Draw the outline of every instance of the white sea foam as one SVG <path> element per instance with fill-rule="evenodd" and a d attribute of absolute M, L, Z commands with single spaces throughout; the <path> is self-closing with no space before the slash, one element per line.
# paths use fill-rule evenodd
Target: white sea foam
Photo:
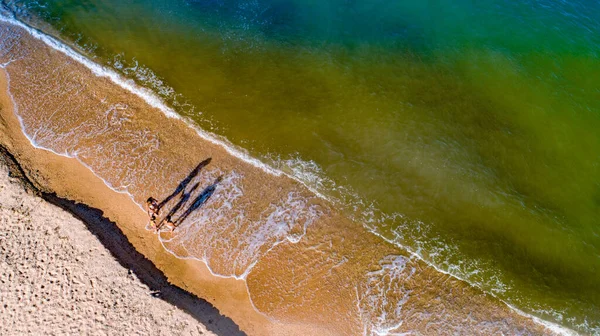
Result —
<path fill-rule="evenodd" d="M 152 188 L 152 180 L 135 175 L 141 171 L 173 172 L 172 168 L 154 169 L 151 162 L 140 162 L 133 165 L 149 169 L 129 169 L 128 165 L 133 161 L 155 157 L 154 152 L 158 150 L 158 140 L 154 134 L 128 126 L 133 115 L 125 103 L 111 103 L 106 99 L 100 99 L 100 104 L 94 103 L 92 113 L 82 120 L 77 120 L 77 114 L 68 113 L 79 102 L 77 97 L 87 95 L 69 94 L 81 89 L 78 85 L 86 80 L 66 80 L 43 75 L 36 78 L 32 88 L 50 81 L 52 89 L 44 94 L 57 90 L 66 96 L 48 101 L 58 101 L 58 106 L 50 116 L 42 118 L 43 113 L 35 113 L 40 108 L 45 108 L 44 100 L 37 96 L 31 100 L 22 94 L 18 102 L 25 105 L 24 112 L 19 112 L 15 97 L 11 97 L 15 103 L 16 113 L 26 136 L 35 147 L 45 149 L 59 155 L 76 158 L 97 175 L 109 176 L 112 182 L 104 181 L 113 190 L 127 192 L 131 197 L 131 188 L 139 181 L 149 180 L 145 187 Z M 297 243 L 306 232 L 307 227 L 320 215 L 315 205 L 309 204 L 307 199 L 297 193 L 291 193 L 279 204 L 271 204 L 256 221 L 246 218 L 243 205 L 233 203 L 242 196 L 241 183 L 242 176 L 233 171 L 226 174 L 214 170 L 203 172 L 195 182 L 205 186 L 215 180 L 216 174 L 224 176 L 216 191 L 198 211 L 190 212 L 190 217 L 183 221 L 177 231 L 180 242 L 177 246 L 185 254 L 169 251 L 179 256 L 205 261 L 213 275 L 244 279 L 261 256 L 283 241 Z M 195 245 L 208 232 L 215 236 L 204 240 L 209 246 Z M 242 239 L 237 241 L 226 234 L 238 234 L 229 229 L 238 230 Z M 82 158 L 89 160 L 101 160 L 90 167 Z M 27 126 L 22 117 L 22 113 L 27 114 Z M 177 177 L 165 176 L 164 182 Z M 228 257 L 226 265 L 219 262 Z M 215 264 L 228 267 L 216 269 Z M 211 227 L 205 230 L 209 218 Z M 93 146 L 79 145 L 83 142 Z M 109 141 L 116 138 L 120 141 Z"/>
<path fill-rule="evenodd" d="M 510 291 L 511 285 L 506 283 L 497 275 L 493 273 L 493 267 L 486 267 L 477 260 L 466 261 L 462 259 L 455 263 L 448 260 L 449 255 L 460 255 L 456 248 L 430 237 L 425 241 L 418 239 L 427 236 L 428 227 L 425 223 L 418 221 L 410 223 L 404 215 L 399 213 L 387 214 L 380 211 L 374 203 L 365 203 L 361 197 L 349 188 L 339 185 L 324 173 L 320 166 L 313 161 L 304 161 L 298 156 L 286 159 L 273 155 L 265 156 L 265 161 L 287 174 L 298 177 L 312 191 L 316 191 L 317 195 L 322 195 L 326 194 L 329 201 L 345 209 L 353 221 L 361 223 L 373 234 L 391 244 L 399 247 L 408 252 L 414 258 L 421 260 L 441 273 L 454 277 L 486 292 L 497 298 L 520 315 L 530 318 L 537 323 L 560 335 L 578 335 L 574 331 L 568 328 L 524 312 L 513 305 L 499 298 L 498 295 Z M 404 243 L 406 235 L 414 242 L 415 249 Z M 391 235 L 383 234 L 385 229 L 391 229 Z M 483 274 L 484 269 L 491 270 Z M 423 254 L 427 250 L 427 257 Z"/>
<path fill-rule="evenodd" d="M 244 201 L 241 179 L 244 177 L 235 171 L 224 174 L 218 170 L 207 170 L 202 172 L 190 184 L 210 185 L 220 174 L 224 178 L 215 185 L 214 191 L 204 204 L 188 216 L 179 226 L 171 238 L 161 240 L 166 249 L 181 257 L 189 257 L 204 261 L 213 273 L 244 280 L 258 260 L 276 246 L 285 241 L 296 243 L 306 234 L 306 230 L 321 214 L 317 206 L 309 204 L 310 200 L 291 191 L 285 199 L 276 204 L 271 204 L 256 218 L 249 218 Z M 185 253 L 178 252 L 180 247 L 184 248 Z"/>
<path fill-rule="evenodd" d="M 428 261 L 419 250 L 415 250 L 403 245 L 397 240 L 386 237 L 379 232 L 375 223 L 382 223 L 391 218 L 402 218 L 401 214 L 386 215 L 379 212 L 373 204 L 367 204 L 348 189 L 338 185 L 330 179 L 326 178 L 319 166 L 312 162 L 307 162 L 300 159 L 283 160 L 278 169 L 272 167 L 251 156 L 244 150 L 229 143 L 226 139 L 203 130 L 196 126 L 189 120 L 179 115 L 162 101 L 153 91 L 139 86 L 130 79 L 125 78 L 113 70 L 97 64 L 81 55 L 56 39 L 26 25 L 2 12 L 0 16 L 0 21 L 14 25 L 24 29 L 35 38 L 40 40 L 52 48 L 61 52 L 90 69 L 96 76 L 108 78 L 121 87 L 145 100 L 148 104 L 162 111 L 166 116 L 181 120 L 194 129 L 200 137 L 223 148 L 230 154 L 264 171 L 276 176 L 284 174 L 305 185 L 318 196 L 338 204 L 342 203 L 348 204 L 356 210 L 361 210 L 360 217 L 353 218 L 364 224 L 374 234 L 389 242 L 399 246 L 441 272 L 455 277 L 466 282 L 469 276 L 455 274 L 455 270 L 443 270 L 437 265 Z M 58 152 L 38 143 L 43 142 L 48 133 L 41 127 L 32 138 L 26 135 L 35 147 L 47 150 L 59 155 L 70 157 L 76 157 L 85 153 L 66 150 Z M 573 332 L 565 328 L 524 313 L 507 303 L 511 308 L 560 333 L 569 335 Z M 125 192 L 131 195 L 127 190 L 128 183 L 124 183 L 118 186 L 113 185 L 104 179 L 92 170 L 106 185 L 119 192 Z M 256 260 L 249 264 L 245 262 L 244 272 L 235 271 L 230 274 L 235 277 L 244 278 Z M 141 71 L 138 79 L 142 80 L 159 81 L 147 71 Z M 271 233 L 277 233 L 282 228 L 276 225 L 267 225 Z M 1 50 L 9 54 L 12 47 L 8 42 L 3 42 L 8 48 Z M 15 57 L 1 65 L 5 67 L 19 58 Z M 256 250 L 257 243 L 248 244 L 249 250 Z M 332 197 L 330 192 L 325 193 L 324 190 L 333 191 L 339 196 Z M 296 236 L 286 237 L 290 241 L 294 241 Z M 25 130 L 23 119 L 19 117 L 23 129 Z M 479 284 L 467 281 L 477 287 L 481 287 Z M 113 117 L 109 115 L 109 120 L 114 123 Z M 162 92 L 167 95 L 171 92 Z M 289 167 L 289 171 L 284 168 Z"/>
<path fill-rule="evenodd" d="M 370 335 L 382 335 L 399 334 L 397 330 L 402 326 L 403 322 L 401 316 L 403 305 L 408 301 L 411 291 L 404 288 L 404 283 L 413 276 L 416 270 L 414 267 L 406 267 L 410 259 L 403 256 L 386 256 L 379 263 L 380 269 L 367 273 L 367 278 L 366 282 L 357 288 L 357 304 L 360 316 L 363 323 L 363 333 L 365 336 Z"/>
<path fill-rule="evenodd" d="M 519 315 L 526 317 L 543 326 L 554 333 L 559 335 L 570 336 L 578 335 L 578 333 L 564 326 L 540 318 L 531 314 L 525 312 L 515 306 L 500 298 L 494 292 L 484 291 L 505 304 Z M 469 284 L 474 287 L 482 289 L 481 284 L 470 281 L 455 274 L 441 268 L 437 265 L 426 261 L 428 259 L 423 256 L 421 251 L 412 249 L 408 247 L 404 247 L 411 256 L 426 262 L 430 266 L 439 272 L 450 276 Z M 374 234 L 391 244 L 399 245 L 398 243 L 374 231 L 370 231 Z"/>
<path fill-rule="evenodd" d="M 169 107 L 151 90 L 136 85 L 133 80 L 124 78 L 112 69 L 102 66 L 86 58 L 68 46 L 54 38 L 43 33 L 13 18 L 6 16 L 6 13 L 0 13 L 0 21 L 14 25 L 26 30 L 33 37 L 42 41 L 50 47 L 63 53 L 91 70 L 93 74 L 99 77 L 107 77 L 116 84 L 141 98 L 151 106 L 160 110 L 168 117 L 184 121 L 187 125 L 195 130 L 200 137 L 223 148 L 230 154 L 241 160 L 276 176 L 280 176 L 281 172 L 274 169 L 266 165 L 260 161 L 252 157 L 244 150 L 233 145 L 223 138 L 205 131 L 194 125 L 192 121 L 177 114 L 173 109 Z"/>

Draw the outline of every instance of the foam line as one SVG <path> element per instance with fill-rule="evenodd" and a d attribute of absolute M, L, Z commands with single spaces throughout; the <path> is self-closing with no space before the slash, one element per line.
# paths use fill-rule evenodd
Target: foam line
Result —
<path fill-rule="evenodd" d="M 408 247 L 402 245 L 381 235 L 373 230 L 368 230 L 373 234 L 379 237 L 383 240 L 391 244 L 396 246 L 400 245 L 412 256 L 422 261 L 439 272 L 448 275 L 479 289 L 483 292 L 492 296 L 505 304 L 519 315 L 529 318 L 536 323 L 543 326 L 557 334 L 567 336 L 575 336 L 580 334 L 564 326 L 548 321 L 527 313 L 500 298 L 492 292 L 485 291 L 476 283 L 469 282 L 461 277 L 446 271 L 438 267 L 437 265 L 427 262 L 421 254 Z"/>
<path fill-rule="evenodd" d="M 93 74 L 99 77 L 106 77 L 124 89 L 138 96 L 151 106 L 163 112 L 167 117 L 180 120 L 184 122 L 196 131 L 200 137 L 225 149 L 229 154 L 266 172 L 276 176 L 281 176 L 283 172 L 276 170 L 271 167 L 252 157 L 244 150 L 233 145 L 223 138 L 199 128 L 190 120 L 177 114 L 173 109 L 169 107 L 153 92 L 134 83 L 132 79 L 127 79 L 111 69 L 95 63 L 53 37 L 49 36 L 44 33 L 21 22 L 14 18 L 6 17 L 4 13 L 0 12 L 0 21 L 17 26 L 25 30 L 36 39 L 40 40 L 53 49 L 61 52 L 91 70 Z"/>
<path fill-rule="evenodd" d="M 7 17 L 6 12 L 0 9 L 0 21 L 9 24 L 22 28 L 35 38 L 40 40 L 53 49 L 62 53 L 86 67 L 95 75 L 99 77 L 106 77 L 124 89 L 138 96 L 151 106 L 158 109 L 168 117 L 182 121 L 196 132 L 203 139 L 221 147 L 231 155 L 274 176 L 286 176 L 303 185 L 318 197 L 331 202 L 330 198 L 324 195 L 295 176 L 276 169 L 265 164 L 259 160 L 250 156 L 247 151 L 232 144 L 222 137 L 206 131 L 198 127 L 189 119 L 179 115 L 164 103 L 162 99 L 149 89 L 141 87 L 132 80 L 124 77 L 111 69 L 98 64 L 88 59 L 70 47 L 61 42 L 57 39 L 29 26 L 13 17 Z M 519 314 L 528 318 L 561 335 L 578 335 L 575 331 L 526 313 L 506 302 L 490 292 L 486 292 L 502 302 Z M 481 289 L 477 284 L 468 281 L 456 275 L 443 270 L 424 259 L 421 255 L 410 248 L 384 237 L 370 228 L 369 231 L 389 243 L 403 249 L 439 272 L 453 277 Z M 73 158 L 66 153 L 58 153 L 50 149 L 37 145 L 30 137 L 25 134 L 34 147 L 46 150 L 61 156 Z M 89 167 L 82 163 L 98 177 L 109 187 L 119 193 L 125 193 L 133 197 L 130 193 L 116 189 L 98 175 Z M 22 129 L 25 130 L 22 120 L 18 116 Z"/>
<path fill-rule="evenodd" d="M 162 239 L 159 239 L 160 243 L 166 251 L 175 257 L 179 259 L 186 260 L 192 260 L 201 262 L 206 266 L 208 270 L 211 275 L 219 278 L 228 279 L 232 278 L 239 281 L 243 281 L 245 285 L 246 291 L 248 295 L 249 301 L 253 309 L 261 315 L 267 319 L 271 321 L 277 321 L 272 317 L 258 309 L 252 299 L 251 293 L 246 281 L 246 277 L 247 275 L 258 261 L 253 262 L 249 267 L 247 271 L 240 276 L 236 276 L 235 274 L 229 276 L 220 274 L 213 271 L 205 257 L 201 258 L 188 256 L 189 257 L 183 257 L 175 253 L 171 250 L 166 247 Z"/>
<path fill-rule="evenodd" d="M 203 139 L 221 147 L 228 153 L 237 158 L 274 176 L 278 177 L 284 175 L 303 185 L 310 191 L 320 198 L 331 202 L 332 200 L 294 175 L 282 171 L 274 168 L 249 155 L 246 150 L 232 144 L 225 138 L 204 130 L 199 127 L 191 120 L 178 114 L 151 90 L 137 85 L 133 80 L 125 78 L 113 70 L 92 61 L 57 39 L 12 17 L 7 17 L 5 12 L 0 7 L 0 22 L 4 22 L 21 28 L 25 30 L 36 39 L 40 40 L 53 49 L 61 52 L 72 59 L 83 65 L 94 73 L 97 77 L 104 77 L 108 78 L 116 84 L 129 92 L 135 94 L 151 106 L 160 110 L 167 117 L 179 120 L 183 122 L 197 133 Z"/>
<path fill-rule="evenodd" d="M 35 142 L 25 131 L 25 126 L 22 117 L 18 113 L 18 107 L 12 94 L 8 88 L 7 93 L 12 103 L 13 107 L 14 113 L 18 120 L 23 134 L 34 148 L 50 152 L 56 155 L 72 159 L 76 159 L 79 163 L 89 170 L 92 174 L 101 180 L 105 185 L 116 193 L 125 194 L 129 196 L 133 201 L 134 199 L 132 194 L 125 190 L 122 190 L 115 187 L 106 180 L 97 174 L 91 167 L 81 160 L 76 156 L 69 155 L 68 152 L 60 153 L 50 148 L 43 147 Z M 0 66 L 4 71 L 6 76 L 7 82 L 7 87 L 10 88 L 10 75 L 6 70 L 4 66 Z M 134 202 L 141 210 L 145 211 L 143 206 L 134 201 Z M 2 17 L 0 13 L 0 21 L 2 21 Z"/>

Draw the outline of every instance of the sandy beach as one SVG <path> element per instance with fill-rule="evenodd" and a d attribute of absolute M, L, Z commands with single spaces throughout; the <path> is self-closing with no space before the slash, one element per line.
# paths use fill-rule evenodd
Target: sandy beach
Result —
<path fill-rule="evenodd" d="M 187 294 L 170 299 L 175 305 L 184 305 L 196 313 L 196 321 L 181 311 L 151 297 L 153 302 L 159 302 L 154 309 L 167 312 L 171 309 L 178 312 L 181 321 L 188 321 L 190 326 L 199 330 L 207 330 L 197 320 L 201 320 L 208 326 L 223 324 L 222 329 L 216 328 L 212 331 L 219 335 L 233 335 L 246 333 L 250 335 L 284 335 L 329 334 L 325 329 L 310 326 L 279 323 L 271 320 L 256 311 L 250 301 L 245 284 L 241 281 L 213 276 L 201 261 L 179 259 L 167 252 L 156 238 L 154 233 L 145 229 L 148 219 L 146 213 L 130 199 L 128 195 L 115 192 L 77 160 L 60 156 L 48 151 L 33 147 L 22 132 L 18 120 L 14 114 L 11 100 L 7 93 L 5 72 L 0 70 L 0 143 L 17 161 L 34 188 L 40 192 L 57 195 L 73 204 L 85 204 L 86 209 L 92 209 L 91 218 L 100 219 L 103 225 L 112 225 L 114 230 L 120 231 L 120 238 L 128 243 L 135 254 L 132 264 L 139 266 L 141 258 L 148 258 L 152 262 L 146 261 L 153 270 L 160 269 L 163 285 Z M 21 309 L 16 309 L 6 321 L 5 325 L 20 323 L 20 318 L 26 310 L 34 312 L 31 308 L 21 304 Z M 61 214 L 81 226 L 82 222 L 54 207 L 53 211 Z M 23 194 L 30 198 L 30 202 L 53 207 L 38 198 Z M 35 321 L 31 321 L 23 327 L 34 330 Z M 137 288 L 143 288 L 143 284 L 138 281 L 130 280 Z M 122 269 L 126 279 L 131 278 L 128 271 L 117 264 Z M 99 251 L 115 263 L 114 258 L 110 257 L 108 251 Z M 26 221 L 36 220 L 35 215 L 27 214 Z M 145 296 L 150 296 L 149 291 L 139 290 Z M 13 216 L 13 210 L 9 210 L 6 215 Z M 172 318 L 169 323 L 175 323 L 178 318 Z M 218 311 L 211 304 L 218 304 Z M 128 287 L 122 290 L 132 293 Z M 79 247 L 86 248 L 86 244 L 82 243 Z M 56 318 L 64 318 L 67 316 L 57 315 Z M 5 290 L 3 282 L 2 291 L 4 297 Z M 48 215 L 39 221 L 48 220 Z M 13 249 L 19 245 L 14 241 Z M 13 202 L 9 196 L 6 202 Z M 2 198 L 8 194 L 3 191 Z M 74 301 L 66 299 L 72 305 Z M 13 297 L 19 294 L 12 292 Z"/>
<path fill-rule="evenodd" d="M 396 332 L 418 330 L 425 334 L 480 334 L 517 333 L 527 335 L 551 334 L 551 330 L 510 309 L 499 300 L 408 255 L 390 244 L 377 244 L 378 238 L 336 212 L 322 199 L 313 201 L 322 214 L 313 222 L 293 227 L 286 212 L 274 221 L 281 226 L 240 226 L 240 244 L 232 243 L 229 217 L 224 219 L 223 232 L 201 231 L 178 240 L 170 240 L 167 232 L 158 236 L 145 228 L 149 218 L 138 204 L 151 194 L 164 199 L 193 166 L 211 156 L 214 175 L 220 172 L 228 178 L 239 176 L 243 215 L 232 219 L 276 217 L 275 204 L 298 204 L 290 195 L 309 195 L 310 191 L 284 176 L 272 176 L 232 155 L 222 147 L 204 140 L 181 120 L 169 118 L 139 98 L 118 87 L 107 78 L 94 76 L 90 70 L 16 29 L 21 36 L 21 48 L 35 51 L 0 72 L 0 141 L 22 177 L 31 184 L 33 196 L 23 191 L 23 183 L 3 179 L 2 206 L 3 224 L 22 235 L 20 239 L 0 242 L 12 261 L 6 264 L 18 274 L 24 262 L 30 289 L 24 289 L 3 278 L 1 291 L 12 299 L 5 309 L 14 306 L 4 325 L 20 325 L 24 333 L 41 328 L 33 304 L 41 306 L 50 288 L 55 288 L 65 309 L 47 314 L 47 321 L 64 318 L 72 306 L 80 310 L 76 318 L 99 321 L 82 332 L 99 333 L 112 326 L 120 330 L 151 330 L 160 334 L 211 332 L 220 335 L 352 335 L 374 333 L 377 326 L 371 323 L 390 310 L 399 315 L 390 330 Z M 108 127 L 117 127 L 116 135 L 142 134 L 157 143 L 151 164 L 171 164 L 171 169 L 148 169 L 141 154 L 117 147 L 128 139 L 117 137 L 108 141 L 125 154 L 135 154 L 138 161 L 101 164 L 99 157 L 90 154 L 79 160 L 35 147 L 25 135 L 15 112 L 14 102 L 18 103 L 18 116 L 28 118 L 32 125 L 49 123 L 51 117 L 60 120 L 55 132 L 68 134 L 59 141 L 68 146 L 75 136 L 67 123 L 84 125 L 82 133 L 87 131 L 86 121 L 70 120 L 69 116 L 107 122 L 107 116 L 93 114 L 108 104 Z M 77 85 L 74 101 L 63 99 L 62 92 L 43 92 L 49 83 L 56 82 L 51 77 L 34 83 L 29 76 L 34 70 L 48 75 L 53 61 L 57 66 L 58 79 L 67 78 L 65 86 Z M 113 190 L 97 174 L 113 175 L 119 180 L 122 171 L 142 176 L 139 181 L 124 179 L 130 194 Z M 260 235 L 265 227 L 278 241 L 263 240 L 257 245 L 244 245 L 243 239 Z M 98 139 L 83 139 L 75 152 L 102 147 Z M 191 247 L 204 247 L 204 262 L 187 251 Z M 30 99 L 29 89 L 42 91 L 48 100 Z M 18 302 L 23 290 L 32 294 L 31 305 Z M 128 120 L 121 130 L 111 122 L 120 118 Z M 31 255 L 11 254 L 27 246 Z M 116 287 L 122 287 L 126 297 L 111 291 Z M 61 281 L 55 287 L 45 284 L 55 278 Z M 391 301 L 375 307 L 387 294 Z M 111 99 L 125 107 L 121 110 L 113 107 Z M 276 236 L 283 225 L 288 236 Z M 211 269 L 230 276 L 215 276 Z M 53 325 L 50 330 L 62 330 L 62 325 Z M 104 149 L 108 156 L 120 153 Z M 223 215 L 212 213 L 215 222 Z M 7 94 L 9 81 L 12 97 Z M 88 166 L 99 167 L 94 173 Z"/>
<path fill-rule="evenodd" d="M 0 263 L 0 296 L 2 304 L 0 318 L 0 334 L 7 335 L 40 334 L 91 334 L 204 335 L 241 334 L 229 319 L 220 315 L 211 305 L 169 285 L 145 260 L 132 260 L 143 258 L 125 242 L 119 242 L 112 233 L 114 229 L 100 226 L 109 224 L 99 220 L 86 224 L 66 211 L 44 200 L 32 186 L 27 184 L 16 166 L 7 153 L 3 152 L 0 159 L 0 249 L 2 256 Z M 114 244 L 121 243 L 118 261 L 105 246 L 99 237 L 115 239 Z M 174 299 L 179 301 L 181 309 L 167 302 Z"/>

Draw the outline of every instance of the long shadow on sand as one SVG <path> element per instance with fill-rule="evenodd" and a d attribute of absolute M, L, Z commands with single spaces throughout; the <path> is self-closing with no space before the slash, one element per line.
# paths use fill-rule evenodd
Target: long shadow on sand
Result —
<path fill-rule="evenodd" d="M 179 193 L 183 193 L 188 184 L 196 177 L 202 168 L 203 168 L 211 162 L 211 158 L 208 158 L 198 164 L 188 175 L 185 179 L 180 182 L 180 183 L 173 192 L 173 193 L 168 196 L 159 204 L 158 208 L 160 209 L 166 204 L 173 198 L 177 196 Z"/>
<path fill-rule="evenodd" d="M 204 189 L 196 198 L 187 210 L 182 214 L 180 216 L 174 223 L 176 227 L 180 225 L 188 216 L 196 210 L 200 208 L 210 198 L 214 192 L 217 186 L 222 180 L 223 176 L 219 176 L 212 184 Z"/>
<path fill-rule="evenodd" d="M 208 330 L 218 335 L 224 336 L 235 335 L 245 335 L 236 323 L 229 318 L 220 314 L 218 310 L 210 303 L 180 288 L 169 283 L 165 275 L 149 260 L 136 250 L 116 224 L 105 217 L 101 210 L 57 196 L 54 194 L 41 191 L 31 182 L 13 155 L 0 145 L 0 156 L 5 158 L 10 170 L 10 176 L 22 179 L 27 188 L 40 196 L 47 201 L 60 207 L 69 212 L 84 222 L 90 232 L 94 234 L 119 263 L 134 273 L 137 277 L 153 291 L 152 295 L 165 301 L 181 309 L 206 326 Z"/>
<path fill-rule="evenodd" d="M 219 176 L 214 182 L 197 195 L 188 208 L 180 213 L 178 218 L 175 220 L 172 219 L 188 202 L 196 190 L 199 186 L 199 182 L 195 183 L 190 189 L 186 191 L 187 186 L 192 182 L 199 173 L 201 169 L 211 162 L 211 157 L 199 163 L 191 172 L 190 172 L 186 178 L 182 180 L 172 193 L 160 202 L 158 206 L 159 211 L 168 206 L 169 202 L 174 199 L 177 195 L 181 194 L 178 201 L 171 208 L 159 223 L 158 228 L 162 227 L 165 221 L 170 222 L 176 227 L 180 225 L 187 217 L 202 206 L 213 194 L 217 186 L 222 180 L 224 176 Z"/>
<path fill-rule="evenodd" d="M 159 228 L 163 225 L 164 221 L 168 221 L 166 222 L 172 221 L 172 216 L 178 212 L 180 208 L 181 208 L 187 203 L 191 196 L 198 187 L 200 183 L 196 183 L 188 192 L 183 191 L 183 192 L 178 202 L 171 208 L 167 214 L 160 222 L 158 226 Z"/>

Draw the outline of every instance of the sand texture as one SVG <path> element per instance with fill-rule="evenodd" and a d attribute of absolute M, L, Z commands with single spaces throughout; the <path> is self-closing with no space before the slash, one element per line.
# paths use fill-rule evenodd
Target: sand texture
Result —
<path fill-rule="evenodd" d="M 7 37 L 4 49 L 8 51 L 0 78 L 0 143 L 13 155 L 24 173 L 45 199 L 75 214 L 108 251 L 148 287 L 140 296 L 149 296 L 148 291 L 184 310 L 216 334 L 232 335 L 244 332 L 251 335 L 350 335 L 413 332 L 429 335 L 549 334 L 544 327 L 513 311 L 498 300 L 459 280 L 442 273 L 373 235 L 335 210 L 298 183 L 282 175 L 272 175 L 229 153 L 227 149 L 201 137 L 181 120 L 169 118 L 161 111 L 102 76 L 96 76 L 86 67 L 13 26 L 0 23 L 0 33 Z M 149 195 L 166 202 L 164 214 L 172 212 L 179 218 L 192 214 L 175 232 L 157 234 L 145 228 L 149 218 L 140 206 Z M 200 206 L 177 212 L 177 191 L 188 185 L 187 197 L 201 199 Z M 212 162 L 189 178 L 197 165 L 209 158 Z M 213 319 L 219 312 L 230 318 Z M 77 285 L 65 286 L 67 293 Z M 61 241 L 55 236 L 46 240 Z"/>
<path fill-rule="evenodd" d="M 27 179 L 47 196 L 58 195 L 62 198 L 54 197 L 56 202 L 67 208 L 69 212 L 76 212 L 80 218 L 98 222 L 93 226 L 88 226 L 89 231 L 95 228 L 112 228 L 113 234 L 106 234 L 108 230 L 95 230 L 96 235 L 105 235 L 103 242 L 105 246 L 120 247 L 128 245 L 127 253 L 119 253 L 119 258 L 129 258 L 129 268 L 141 268 L 140 272 L 146 280 L 154 283 L 154 287 L 161 290 L 162 298 L 179 307 L 185 306 L 186 311 L 205 324 L 208 329 L 219 335 L 240 335 L 246 333 L 250 335 L 324 335 L 329 334 L 326 329 L 319 326 L 291 323 L 282 323 L 267 318 L 255 310 L 250 301 L 247 289 L 243 281 L 213 276 L 203 262 L 180 259 L 167 252 L 156 238 L 154 233 L 144 229 L 149 217 L 125 194 L 117 193 L 109 188 L 94 174 L 76 160 L 57 155 L 51 152 L 33 147 L 29 141 L 23 134 L 6 91 L 4 72 L 0 70 L 0 148 L 4 147 L 15 158 Z M 167 284 L 172 292 L 183 292 L 187 295 L 177 295 L 166 297 L 164 288 Z M 203 310 L 194 315 L 193 308 L 197 306 L 197 302 L 205 302 Z M 161 280 L 157 284 L 155 279 L 157 272 Z M 153 271 L 148 273 L 149 267 Z"/>
<path fill-rule="evenodd" d="M 107 334 L 188 335 L 195 334 L 214 335 L 201 323 L 180 309 L 162 300 L 159 292 L 152 290 L 138 279 L 134 273 L 121 265 L 105 248 L 98 238 L 87 229 L 85 224 L 71 214 L 27 191 L 20 180 L 9 177 L 7 165 L 1 164 L 0 172 L 0 299 L 2 303 L 0 318 L 0 335 L 30 334 Z M 202 304 L 198 304 L 197 310 L 202 310 Z"/>

